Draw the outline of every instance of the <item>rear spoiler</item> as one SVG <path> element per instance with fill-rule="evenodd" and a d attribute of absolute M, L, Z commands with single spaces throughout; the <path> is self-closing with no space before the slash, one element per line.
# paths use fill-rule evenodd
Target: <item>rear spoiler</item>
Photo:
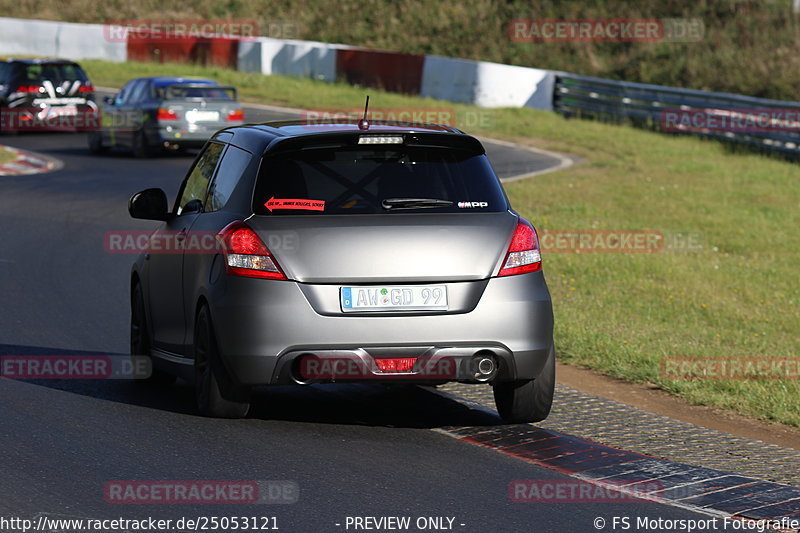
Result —
<path fill-rule="evenodd" d="M 162 93 L 165 100 L 173 99 L 196 98 L 182 96 L 178 97 L 173 94 L 174 90 L 179 90 L 202 89 L 228 91 L 231 93 L 231 100 L 235 101 L 238 100 L 238 92 L 236 88 L 232 86 L 227 86 L 192 83 L 176 83 L 159 88 Z"/>
<path fill-rule="evenodd" d="M 360 136 L 401 136 L 405 139 L 400 143 L 395 146 L 410 146 L 436 148 L 449 148 L 465 151 L 474 155 L 485 155 L 485 149 L 477 139 L 469 135 L 458 133 L 406 131 L 401 130 L 395 131 L 380 130 L 369 132 L 335 132 L 313 133 L 288 137 L 278 137 L 267 146 L 264 156 L 289 151 L 307 150 L 331 148 L 343 148 L 349 146 L 358 146 Z M 313 125 L 309 128 L 313 131 Z"/>

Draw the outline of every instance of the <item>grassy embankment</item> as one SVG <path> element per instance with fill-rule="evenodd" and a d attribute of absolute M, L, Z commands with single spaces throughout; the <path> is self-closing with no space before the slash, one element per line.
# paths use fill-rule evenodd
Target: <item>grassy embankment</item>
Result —
<path fill-rule="evenodd" d="M 793 14 L 790 0 L 704 0 L 693 2 L 673 0 L 556 0 L 495 2 L 488 0 L 363 0 L 284 2 L 277 0 L 204 0 L 166 5 L 160 0 L 104 0 L 57 0 L 46 3 L 36 0 L 0 0 L 0 14 L 11 17 L 102 23 L 123 20 L 209 20 L 232 19 L 255 21 L 263 35 L 342 43 L 412 53 L 441 55 L 560 70 L 615 79 L 732 92 L 772 98 L 795 100 L 800 92 L 800 53 L 800 15 Z M 516 42 L 509 37 L 508 25 L 513 19 L 698 19 L 705 27 L 704 37 L 698 42 L 562 42 L 534 43 Z"/>

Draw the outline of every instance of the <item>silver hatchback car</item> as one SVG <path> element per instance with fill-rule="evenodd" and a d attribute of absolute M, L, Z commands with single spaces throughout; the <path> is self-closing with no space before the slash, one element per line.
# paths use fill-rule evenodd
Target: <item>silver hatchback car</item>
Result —
<path fill-rule="evenodd" d="M 337 122 L 322 124 L 296 120 L 230 127 L 215 134 L 203 148 L 185 179 L 171 209 L 161 188 L 135 193 L 128 204 L 131 217 L 163 221 L 133 266 L 131 280 L 131 351 L 153 363 L 148 382 L 171 382 L 177 375 L 194 382 L 199 411 L 213 417 L 243 417 L 249 412 L 249 389 L 261 385 L 348 382 L 439 384 L 453 381 L 492 384 L 499 414 L 509 422 L 540 421 L 549 414 L 555 382 L 552 303 L 542 269 L 536 230 L 513 210 L 478 140 L 453 128 L 427 124 Z"/>

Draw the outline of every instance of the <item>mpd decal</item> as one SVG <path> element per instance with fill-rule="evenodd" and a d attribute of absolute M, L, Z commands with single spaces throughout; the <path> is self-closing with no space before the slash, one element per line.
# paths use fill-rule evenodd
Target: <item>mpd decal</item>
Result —
<path fill-rule="evenodd" d="M 471 202 L 460 201 L 456 204 L 460 208 L 485 208 L 489 206 L 488 202 L 477 201 Z"/>

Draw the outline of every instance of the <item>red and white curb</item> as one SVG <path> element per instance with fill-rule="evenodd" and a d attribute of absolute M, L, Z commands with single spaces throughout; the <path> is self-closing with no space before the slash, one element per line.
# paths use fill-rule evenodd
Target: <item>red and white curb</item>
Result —
<path fill-rule="evenodd" d="M 590 440 L 527 424 L 489 424 L 476 426 L 438 428 L 434 430 L 468 444 L 480 446 L 560 473 L 586 483 L 643 501 L 649 501 L 680 508 L 731 522 L 731 528 L 740 531 L 775 531 L 783 533 L 800 533 L 800 488 L 704 467 L 669 461 L 604 445 Z M 525 482 L 537 480 L 514 480 L 508 487 L 509 498 L 516 503 L 533 502 L 536 498 L 526 494 Z M 497 417 L 496 413 L 485 406 L 443 391 L 431 390 L 437 394 L 456 401 L 469 409 Z M 513 496 L 522 493 L 521 500 Z"/>
<path fill-rule="evenodd" d="M 10 152 L 16 156 L 15 160 L 4 164 L 0 164 L 0 176 L 10 176 L 38 174 L 52 171 L 60 168 L 62 164 L 59 160 L 39 154 L 6 146 L 0 146 L 0 148 Z"/>

